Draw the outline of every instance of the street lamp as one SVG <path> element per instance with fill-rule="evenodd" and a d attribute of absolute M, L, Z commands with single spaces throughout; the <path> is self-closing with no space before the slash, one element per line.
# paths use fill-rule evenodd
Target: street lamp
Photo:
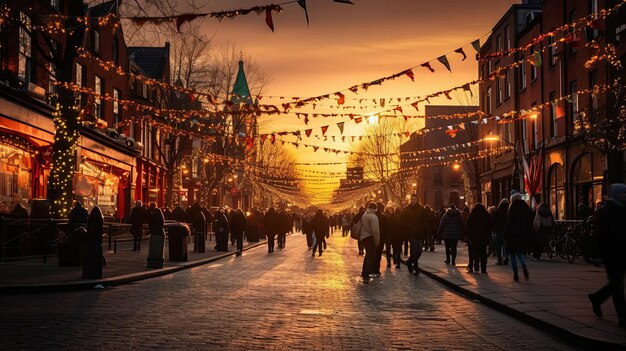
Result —
<path fill-rule="evenodd" d="M 453 170 L 458 171 L 461 167 L 461 166 L 456 160 L 452 165 Z"/>
<path fill-rule="evenodd" d="M 520 157 L 525 157 L 522 155 L 518 155 L 518 141 L 512 142 L 506 139 L 500 137 L 496 135 L 491 134 L 482 139 L 485 141 L 492 142 L 502 141 L 513 148 L 514 162 L 514 178 L 512 182 L 512 185 L 518 184 L 519 188 L 518 190 L 521 192 L 523 191 L 523 186 L 522 182 L 523 176 L 519 176 L 522 169 L 519 165 Z"/>

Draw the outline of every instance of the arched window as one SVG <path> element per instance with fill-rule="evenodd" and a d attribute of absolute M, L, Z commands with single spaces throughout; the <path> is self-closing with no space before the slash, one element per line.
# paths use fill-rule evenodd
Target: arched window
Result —
<path fill-rule="evenodd" d="M 563 219 L 565 210 L 565 202 L 564 179 L 563 169 L 562 165 L 558 163 L 554 163 L 550 168 L 548 174 L 548 187 L 549 191 L 548 202 L 550 208 L 556 219 Z"/>

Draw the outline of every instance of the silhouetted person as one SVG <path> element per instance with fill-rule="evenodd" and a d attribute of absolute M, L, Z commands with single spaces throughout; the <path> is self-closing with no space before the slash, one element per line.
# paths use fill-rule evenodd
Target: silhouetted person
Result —
<path fill-rule="evenodd" d="M 533 230 L 533 226 L 534 214 L 522 197 L 521 193 L 514 193 L 511 197 L 504 234 L 504 238 L 506 241 L 506 247 L 509 254 L 514 275 L 513 277 L 515 281 L 519 280 L 517 265 L 517 260 L 521 263 L 525 279 L 529 279 L 529 274 L 525 259 L 525 253 L 527 252 L 530 235 Z"/>
<path fill-rule="evenodd" d="M 315 238 L 315 242 L 312 251 L 312 257 L 315 257 L 315 252 L 319 247 L 319 256 L 321 256 L 323 251 L 324 238 L 327 234 L 329 229 L 330 224 L 328 218 L 324 215 L 322 210 L 318 209 L 315 214 L 312 220 L 312 227 L 314 234 Z"/>
<path fill-rule="evenodd" d="M 217 212 L 214 218 L 213 227 L 215 232 L 216 240 L 216 244 L 215 249 L 218 251 L 228 251 L 228 237 L 230 230 L 230 225 L 224 208 L 220 207 Z"/>
<path fill-rule="evenodd" d="M 275 244 L 274 241 L 279 229 L 280 224 L 278 215 L 274 207 L 271 207 L 265 215 L 263 222 L 264 226 L 265 234 L 267 238 L 268 249 L 268 253 L 273 253 Z"/>
<path fill-rule="evenodd" d="M 377 208 L 377 204 L 372 202 L 368 206 L 368 208 L 361 218 L 361 226 L 360 241 L 362 241 L 365 252 L 365 256 L 363 262 L 363 266 L 361 274 L 364 283 L 368 283 L 370 279 L 370 275 L 372 271 L 377 248 L 380 242 L 380 237 L 378 217 L 376 216 Z"/>
<path fill-rule="evenodd" d="M 241 256 L 243 249 L 243 241 L 244 233 L 247 227 L 247 223 L 246 218 L 244 214 L 241 209 L 237 209 L 233 215 L 230 224 L 231 234 L 235 237 L 236 241 L 236 248 L 237 246 L 236 256 Z"/>
<path fill-rule="evenodd" d="M 445 263 L 448 264 L 456 265 L 457 249 L 458 241 L 463 238 L 466 231 L 466 226 L 465 221 L 461 218 L 461 213 L 454 204 L 450 204 L 449 208 L 442 217 L 438 229 L 438 233 L 444 241 L 446 258 Z"/>
<path fill-rule="evenodd" d="M 533 260 L 539 260 L 541 256 L 544 244 L 547 238 L 551 236 L 555 226 L 554 219 L 550 209 L 546 203 L 542 203 L 538 205 L 534 218 L 533 225 L 534 230 L 531 234 L 530 244 L 533 257 Z"/>
<path fill-rule="evenodd" d="M 130 214 L 131 232 L 133 236 L 133 251 L 141 251 L 141 243 L 143 232 L 143 225 L 147 220 L 147 215 L 142 203 L 139 199 L 135 203 L 135 207 L 133 207 Z"/>
<path fill-rule="evenodd" d="M 468 271 L 478 273 L 480 268 L 481 273 L 487 273 L 487 245 L 491 238 L 492 226 L 492 220 L 491 216 L 483 204 L 476 203 L 469 215 L 467 222 L 467 228 L 469 249 L 472 250 L 471 260 L 468 265 Z"/>

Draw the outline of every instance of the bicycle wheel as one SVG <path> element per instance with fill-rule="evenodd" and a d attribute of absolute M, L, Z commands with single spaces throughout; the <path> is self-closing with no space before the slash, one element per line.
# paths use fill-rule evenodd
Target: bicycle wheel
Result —
<path fill-rule="evenodd" d="M 565 242 L 567 243 L 564 246 L 567 260 L 571 263 L 574 263 L 575 259 L 576 259 L 577 253 L 576 243 L 574 239 L 567 238 Z"/>
<path fill-rule="evenodd" d="M 556 244 L 555 240 L 551 239 L 553 240 L 548 240 L 545 245 L 545 251 L 548 257 L 551 259 L 556 256 Z"/>

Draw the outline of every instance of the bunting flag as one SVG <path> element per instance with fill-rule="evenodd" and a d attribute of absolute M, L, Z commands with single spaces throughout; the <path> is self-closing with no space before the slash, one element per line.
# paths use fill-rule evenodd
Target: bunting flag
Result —
<path fill-rule="evenodd" d="M 477 53 L 481 52 L 480 51 L 480 41 L 481 40 L 477 39 L 476 40 L 471 43 L 471 44 Z"/>
<path fill-rule="evenodd" d="M 467 56 L 462 47 L 457 49 L 454 52 L 458 53 L 462 55 L 463 55 L 462 61 L 465 61 L 467 57 Z"/>
<path fill-rule="evenodd" d="M 404 74 L 408 76 L 412 81 L 413 82 L 415 82 L 415 75 L 412 69 L 409 69 L 405 71 Z"/>
<path fill-rule="evenodd" d="M 561 103 L 557 103 L 554 108 L 555 108 L 555 112 L 557 120 L 558 119 L 564 117 L 565 117 L 565 108 Z"/>
<path fill-rule="evenodd" d="M 411 107 L 412 105 L 416 110 L 417 111 L 419 112 L 418 103 L 418 101 L 411 103 Z"/>
<path fill-rule="evenodd" d="M 178 32 L 180 33 L 180 29 L 181 27 L 184 23 L 192 21 L 197 18 L 206 16 L 206 14 L 184 14 L 176 17 L 176 27 Z"/>
<path fill-rule="evenodd" d="M 303 8 L 305 13 L 307 24 L 308 27 L 309 25 L 309 20 L 308 11 L 306 5 L 306 0 L 297 0 L 298 4 Z"/>
<path fill-rule="evenodd" d="M 353 4 L 354 6 L 354 3 L 350 0 L 334 0 L 334 2 L 349 4 Z"/>
<path fill-rule="evenodd" d="M 381 108 L 384 108 L 385 106 L 385 102 L 387 101 L 383 98 L 380 99 L 380 104 Z"/>
<path fill-rule="evenodd" d="M 472 96 L 473 98 L 473 94 L 469 83 L 468 83 L 464 85 L 463 84 L 463 88 L 465 91 L 469 91 L 471 97 Z"/>
<path fill-rule="evenodd" d="M 266 20 L 265 18 L 266 23 L 270 29 L 274 32 L 274 26 L 271 11 L 272 13 L 272 8 L 268 7 L 266 7 Z"/>
<path fill-rule="evenodd" d="M 345 95 L 340 92 L 336 92 L 335 95 L 338 96 L 337 102 L 339 105 L 343 105 L 345 102 Z"/>
<path fill-rule="evenodd" d="M 262 135 L 261 136 L 261 145 L 263 145 L 263 144 L 266 140 L 268 136 L 269 135 L 264 134 Z"/>
<path fill-rule="evenodd" d="M 444 55 L 439 57 L 436 59 L 440 62 L 451 72 L 451 68 L 448 60 L 446 56 Z"/>
<path fill-rule="evenodd" d="M 327 126 L 323 126 L 321 127 L 322 135 L 324 136 L 329 127 L 328 124 Z"/>
<path fill-rule="evenodd" d="M 452 100 L 452 97 L 450 95 L 450 91 L 444 91 L 444 95 L 445 95 L 447 99 Z"/>
<path fill-rule="evenodd" d="M 432 67 L 429 62 L 427 62 L 422 64 L 419 66 L 427 68 L 430 72 L 435 72 L 435 71 Z"/>
<path fill-rule="evenodd" d="M 310 136 L 312 132 L 312 129 L 309 129 L 305 130 L 305 134 L 307 137 L 311 137 Z"/>
<path fill-rule="evenodd" d="M 358 124 L 361 123 L 363 118 L 361 117 L 357 117 L 359 118 L 355 118 L 354 121 L 357 125 Z"/>
<path fill-rule="evenodd" d="M 341 122 L 337 123 L 337 125 L 338 129 L 339 128 L 341 136 L 342 134 L 343 136 L 344 127 L 344 123 L 346 122 Z"/>
<path fill-rule="evenodd" d="M 271 144 L 274 144 L 276 140 L 276 138 L 274 134 L 271 134 L 270 136 L 270 140 Z"/>

